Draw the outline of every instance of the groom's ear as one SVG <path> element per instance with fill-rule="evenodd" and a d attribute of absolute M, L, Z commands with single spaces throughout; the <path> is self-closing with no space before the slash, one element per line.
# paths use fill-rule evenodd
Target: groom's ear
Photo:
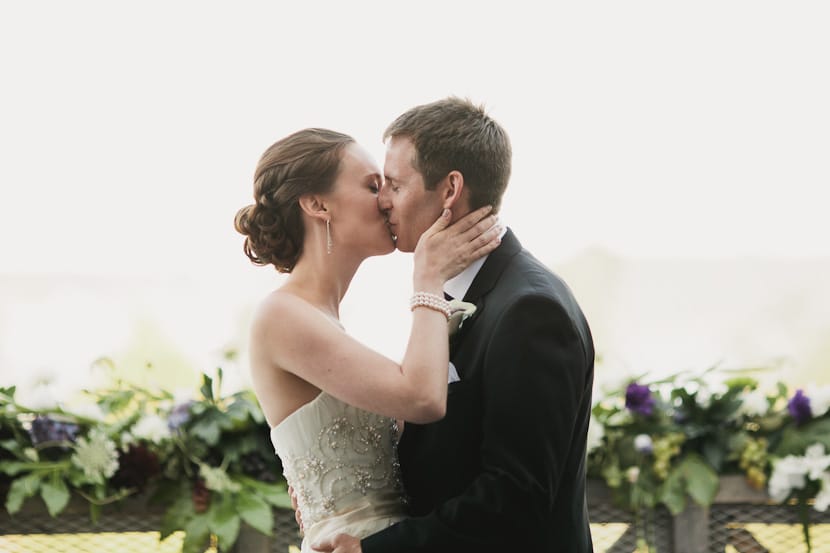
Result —
<path fill-rule="evenodd" d="M 464 189 L 464 179 L 463 174 L 459 171 L 453 170 L 446 177 L 441 191 L 443 207 L 451 209 L 461 201 L 462 193 Z"/>
<path fill-rule="evenodd" d="M 328 211 L 326 203 L 321 197 L 317 195 L 308 194 L 300 197 L 298 201 L 300 207 L 307 215 L 318 218 L 329 218 L 330 214 Z"/>

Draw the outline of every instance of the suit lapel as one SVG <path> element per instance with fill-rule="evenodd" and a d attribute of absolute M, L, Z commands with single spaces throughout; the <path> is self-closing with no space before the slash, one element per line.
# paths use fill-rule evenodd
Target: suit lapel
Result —
<path fill-rule="evenodd" d="M 521 245 L 509 227 L 499 246 L 489 255 L 474 279 L 464 297 L 463 301 L 476 304 L 476 311 L 472 318 L 465 322 L 459 330 L 450 340 L 450 357 L 484 310 L 486 299 L 486 294 L 494 287 L 510 260 L 521 251 Z"/>
<path fill-rule="evenodd" d="M 464 298 L 464 302 L 477 303 L 483 297 L 493 288 L 509 262 L 513 257 L 521 251 L 521 245 L 512 231 L 508 228 L 504 236 L 500 245 L 492 252 L 489 255 L 482 267 L 474 279 Z"/>

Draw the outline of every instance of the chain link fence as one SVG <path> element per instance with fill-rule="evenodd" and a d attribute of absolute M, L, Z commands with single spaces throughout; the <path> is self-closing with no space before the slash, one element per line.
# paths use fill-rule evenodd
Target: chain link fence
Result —
<path fill-rule="evenodd" d="M 0 553 L 181 553 L 184 535 L 180 532 L 175 533 L 163 541 L 159 541 L 163 513 L 157 508 L 149 508 L 138 502 L 128 502 L 123 509 L 107 511 L 96 524 L 92 522 L 87 508 L 81 502 L 74 502 L 57 517 L 53 518 L 38 506 L 32 506 L 11 517 L 4 511 L 0 511 Z M 274 514 L 273 538 L 269 538 L 252 529 L 243 526 L 234 550 L 239 553 L 288 553 L 290 546 L 299 546 L 301 540 L 292 511 L 276 510 Z M 206 553 L 216 553 L 216 548 L 206 544 Z"/>
<path fill-rule="evenodd" d="M 647 539 L 659 553 L 807 553 L 797 506 L 771 504 L 765 494 L 747 488 L 740 479 L 723 478 L 716 502 L 708 509 L 692 507 L 677 518 L 661 507 L 635 525 L 633 514 L 612 505 L 610 492 L 600 482 L 591 482 L 588 490 L 595 553 L 635 553 L 639 539 Z M 133 553 L 177 553 L 181 551 L 182 535 L 178 532 L 159 543 L 162 514 L 157 508 L 150 509 L 138 502 L 106 511 L 97 525 L 91 522 L 88 509 L 82 502 L 75 502 L 57 518 L 51 518 L 40 505 L 29 505 L 12 518 L 0 509 L 0 553 Z M 234 550 L 239 553 L 288 553 L 291 546 L 299 547 L 301 539 L 292 512 L 277 510 L 274 517 L 274 538 L 268 538 L 251 529 L 243 530 Z M 818 513 L 810 507 L 812 553 L 830 553 L 830 512 Z M 215 553 L 216 549 L 206 544 L 206 553 Z"/>

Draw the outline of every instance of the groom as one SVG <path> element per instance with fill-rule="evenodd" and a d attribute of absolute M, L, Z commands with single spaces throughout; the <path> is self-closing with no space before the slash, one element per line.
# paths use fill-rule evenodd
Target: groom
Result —
<path fill-rule="evenodd" d="M 409 518 L 361 541 L 342 534 L 322 549 L 349 553 L 531 551 L 581 553 L 593 551 L 585 500 L 586 438 L 590 415 L 594 357 L 592 338 L 586 321 L 568 286 L 521 246 L 515 235 L 508 229 L 499 248 L 445 284 L 445 293 L 478 306 L 475 313 L 452 338 L 450 379 L 446 417 L 439 422 L 422 425 L 407 422 L 399 448 L 403 483 L 410 499 Z M 387 150 L 384 169 L 385 181 L 378 200 L 402 251 L 413 251 L 421 234 L 435 221 L 444 208 L 451 208 L 454 219 L 488 203 L 497 211 L 511 171 L 511 147 L 506 132 L 479 107 L 455 97 L 410 109 L 395 120 L 384 133 Z"/>

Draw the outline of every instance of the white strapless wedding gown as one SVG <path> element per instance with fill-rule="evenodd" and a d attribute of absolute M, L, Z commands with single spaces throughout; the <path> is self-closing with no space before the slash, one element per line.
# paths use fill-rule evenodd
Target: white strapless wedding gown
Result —
<path fill-rule="evenodd" d="M 343 532 L 362 539 L 404 518 L 405 504 L 396 450 L 399 433 L 395 420 L 358 409 L 322 392 L 315 399 L 299 408 L 271 430 L 271 439 L 276 453 L 282 462 L 285 479 L 294 488 L 303 522 L 305 535 L 302 545 L 302 553 L 311 552 L 311 545 Z"/>

